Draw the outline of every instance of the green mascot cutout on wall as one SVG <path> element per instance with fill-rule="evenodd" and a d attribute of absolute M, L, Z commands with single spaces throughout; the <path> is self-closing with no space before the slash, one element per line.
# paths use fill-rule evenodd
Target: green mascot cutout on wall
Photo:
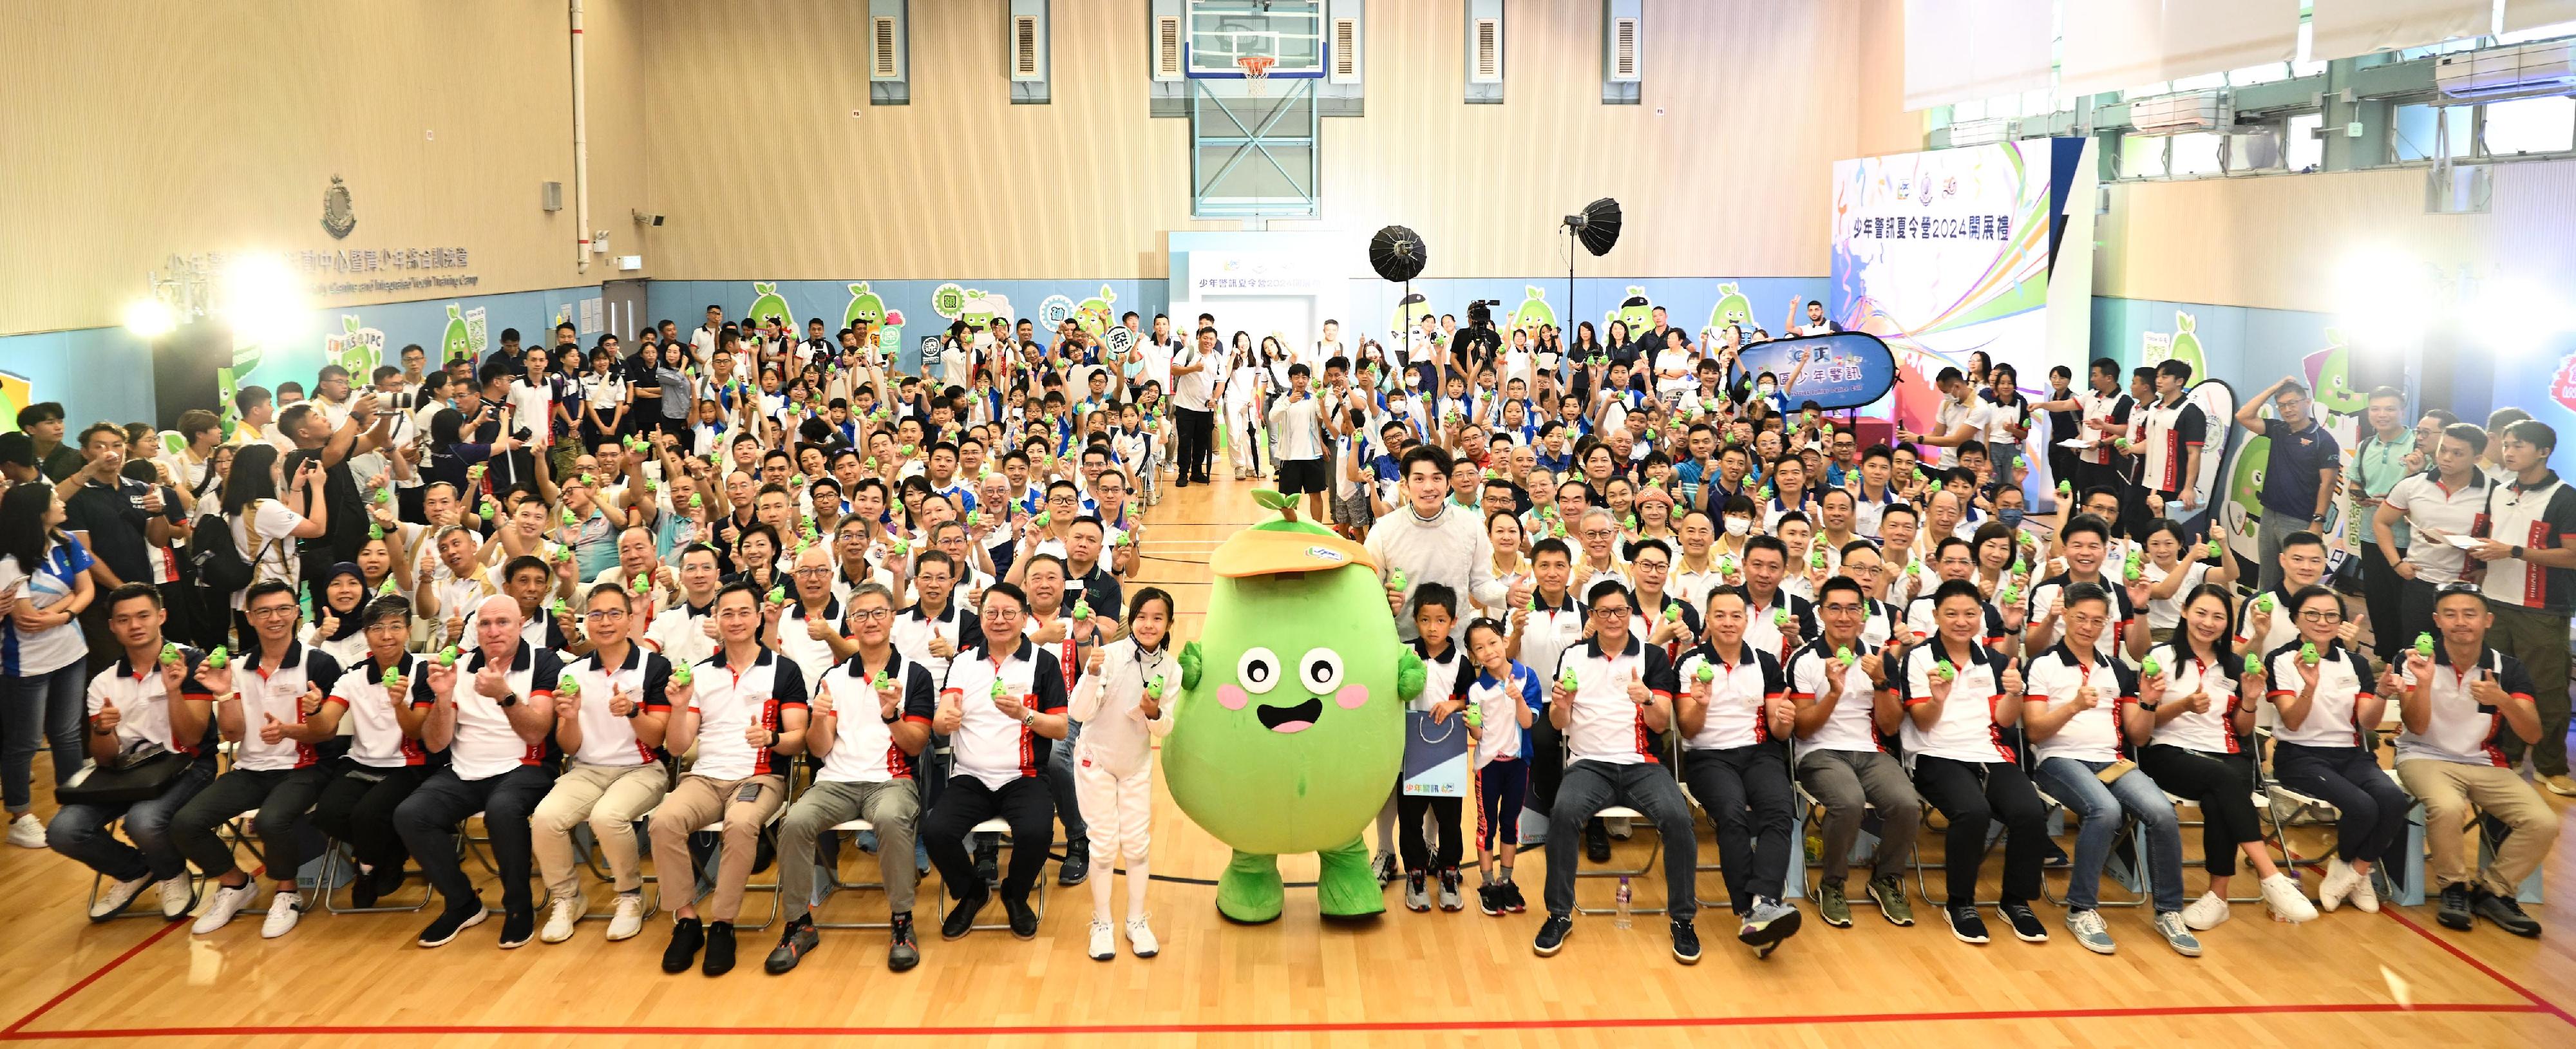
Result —
<path fill-rule="evenodd" d="M 1166 783 L 1174 800 L 1191 819 L 1234 850 L 1216 891 L 1219 912 L 1235 922 L 1267 922 L 1280 916 L 1284 898 L 1278 855 L 1319 853 L 1318 900 L 1324 916 L 1357 917 L 1382 913 L 1385 904 L 1361 836 L 1396 786 L 1404 742 L 1403 702 L 1422 690 L 1426 675 L 1419 657 L 1399 640 L 1375 559 L 1360 545 L 1295 516 L 1295 498 L 1263 489 L 1254 498 L 1284 515 L 1229 537 L 1208 559 L 1213 581 L 1201 640 L 1188 643 L 1181 656 L 1184 692 L 1163 751 Z"/>

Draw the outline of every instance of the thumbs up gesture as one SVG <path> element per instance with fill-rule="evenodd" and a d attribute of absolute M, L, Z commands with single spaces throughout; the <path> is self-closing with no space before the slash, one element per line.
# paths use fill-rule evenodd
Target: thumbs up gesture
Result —
<path fill-rule="evenodd" d="M 102 697 L 102 709 L 93 718 L 94 729 L 103 734 L 112 733 L 121 723 L 121 713 L 113 702 Z"/>
<path fill-rule="evenodd" d="M 1642 684 L 1641 672 L 1633 666 L 1630 671 L 1630 679 L 1626 687 L 1628 698 L 1634 703 L 1641 705 L 1649 704 L 1653 697 L 1653 693 Z"/>
<path fill-rule="evenodd" d="M 756 749 L 771 746 L 772 732 L 769 726 L 755 718 L 746 727 L 744 735 L 745 742 Z"/>
<path fill-rule="evenodd" d="M 273 746 L 278 744 L 283 740 L 286 726 L 276 718 L 274 714 L 263 711 L 264 722 L 259 732 L 260 739 L 263 744 Z"/>
<path fill-rule="evenodd" d="M 2088 711 L 2096 708 L 2099 703 L 2098 693 L 2090 685 L 2079 687 L 2072 701 L 2072 705 L 2079 711 Z"/>
<path fill-rule="evenodd" d="M 318 685 L 309 684 L 306 690 L 298 700 L 299 717 L 308 718 L 317 713 L 323 702 L 323 693 Z"/>
<path fill-rule="evenodd" d="M 2500 707 L 2512 698 L 2496 680 L 2491 671 L 2481 668 L 2478 672 L 2477 679 L 2470 689 L 2472 695 L 2481 706 Z"/>

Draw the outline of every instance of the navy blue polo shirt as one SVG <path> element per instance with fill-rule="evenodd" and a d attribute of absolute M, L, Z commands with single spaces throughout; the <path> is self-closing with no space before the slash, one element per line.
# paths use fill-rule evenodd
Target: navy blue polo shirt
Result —
<path fill-rule="evenodd" d="M 2269 440 L 2269 456 L 2259 498 L 2265 509 L 2289 514 L 2301 522 L 2315 515 L 2322 470 L 2340 467 L 2339 447 L 2332 435 L 2312 418 L 2305 429 L 2293 431 L 2284 421 L 2273 418 L 2264 420 L 2264 434 Z"/>

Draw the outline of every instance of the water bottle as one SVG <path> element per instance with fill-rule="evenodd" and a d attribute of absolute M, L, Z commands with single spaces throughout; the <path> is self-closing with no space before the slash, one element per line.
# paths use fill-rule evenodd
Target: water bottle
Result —
<path fill-rule="evenodd" d="M 1616 911 L 1612 927 L 1619 929 L 1629 929 L 1632 924 L 1632 889 L 1629 877 L 1622 875 L 1619 880 L 1615 896 Z"/>

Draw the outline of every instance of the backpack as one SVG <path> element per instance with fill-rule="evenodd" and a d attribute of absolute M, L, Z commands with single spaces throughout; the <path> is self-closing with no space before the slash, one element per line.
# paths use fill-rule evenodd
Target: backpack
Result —
<path fill-rule="evenodd" d="M 255 574 L 253 563 L 243 557 L 232 537 L 229 519 L 219 512 L 201 515 L 190 534 L 188 565 L 194 570 L 197 587 L 228 597 L 243 590 L 253 581 Z M 255 502 L 247 511 L 256 514 Z"/>

